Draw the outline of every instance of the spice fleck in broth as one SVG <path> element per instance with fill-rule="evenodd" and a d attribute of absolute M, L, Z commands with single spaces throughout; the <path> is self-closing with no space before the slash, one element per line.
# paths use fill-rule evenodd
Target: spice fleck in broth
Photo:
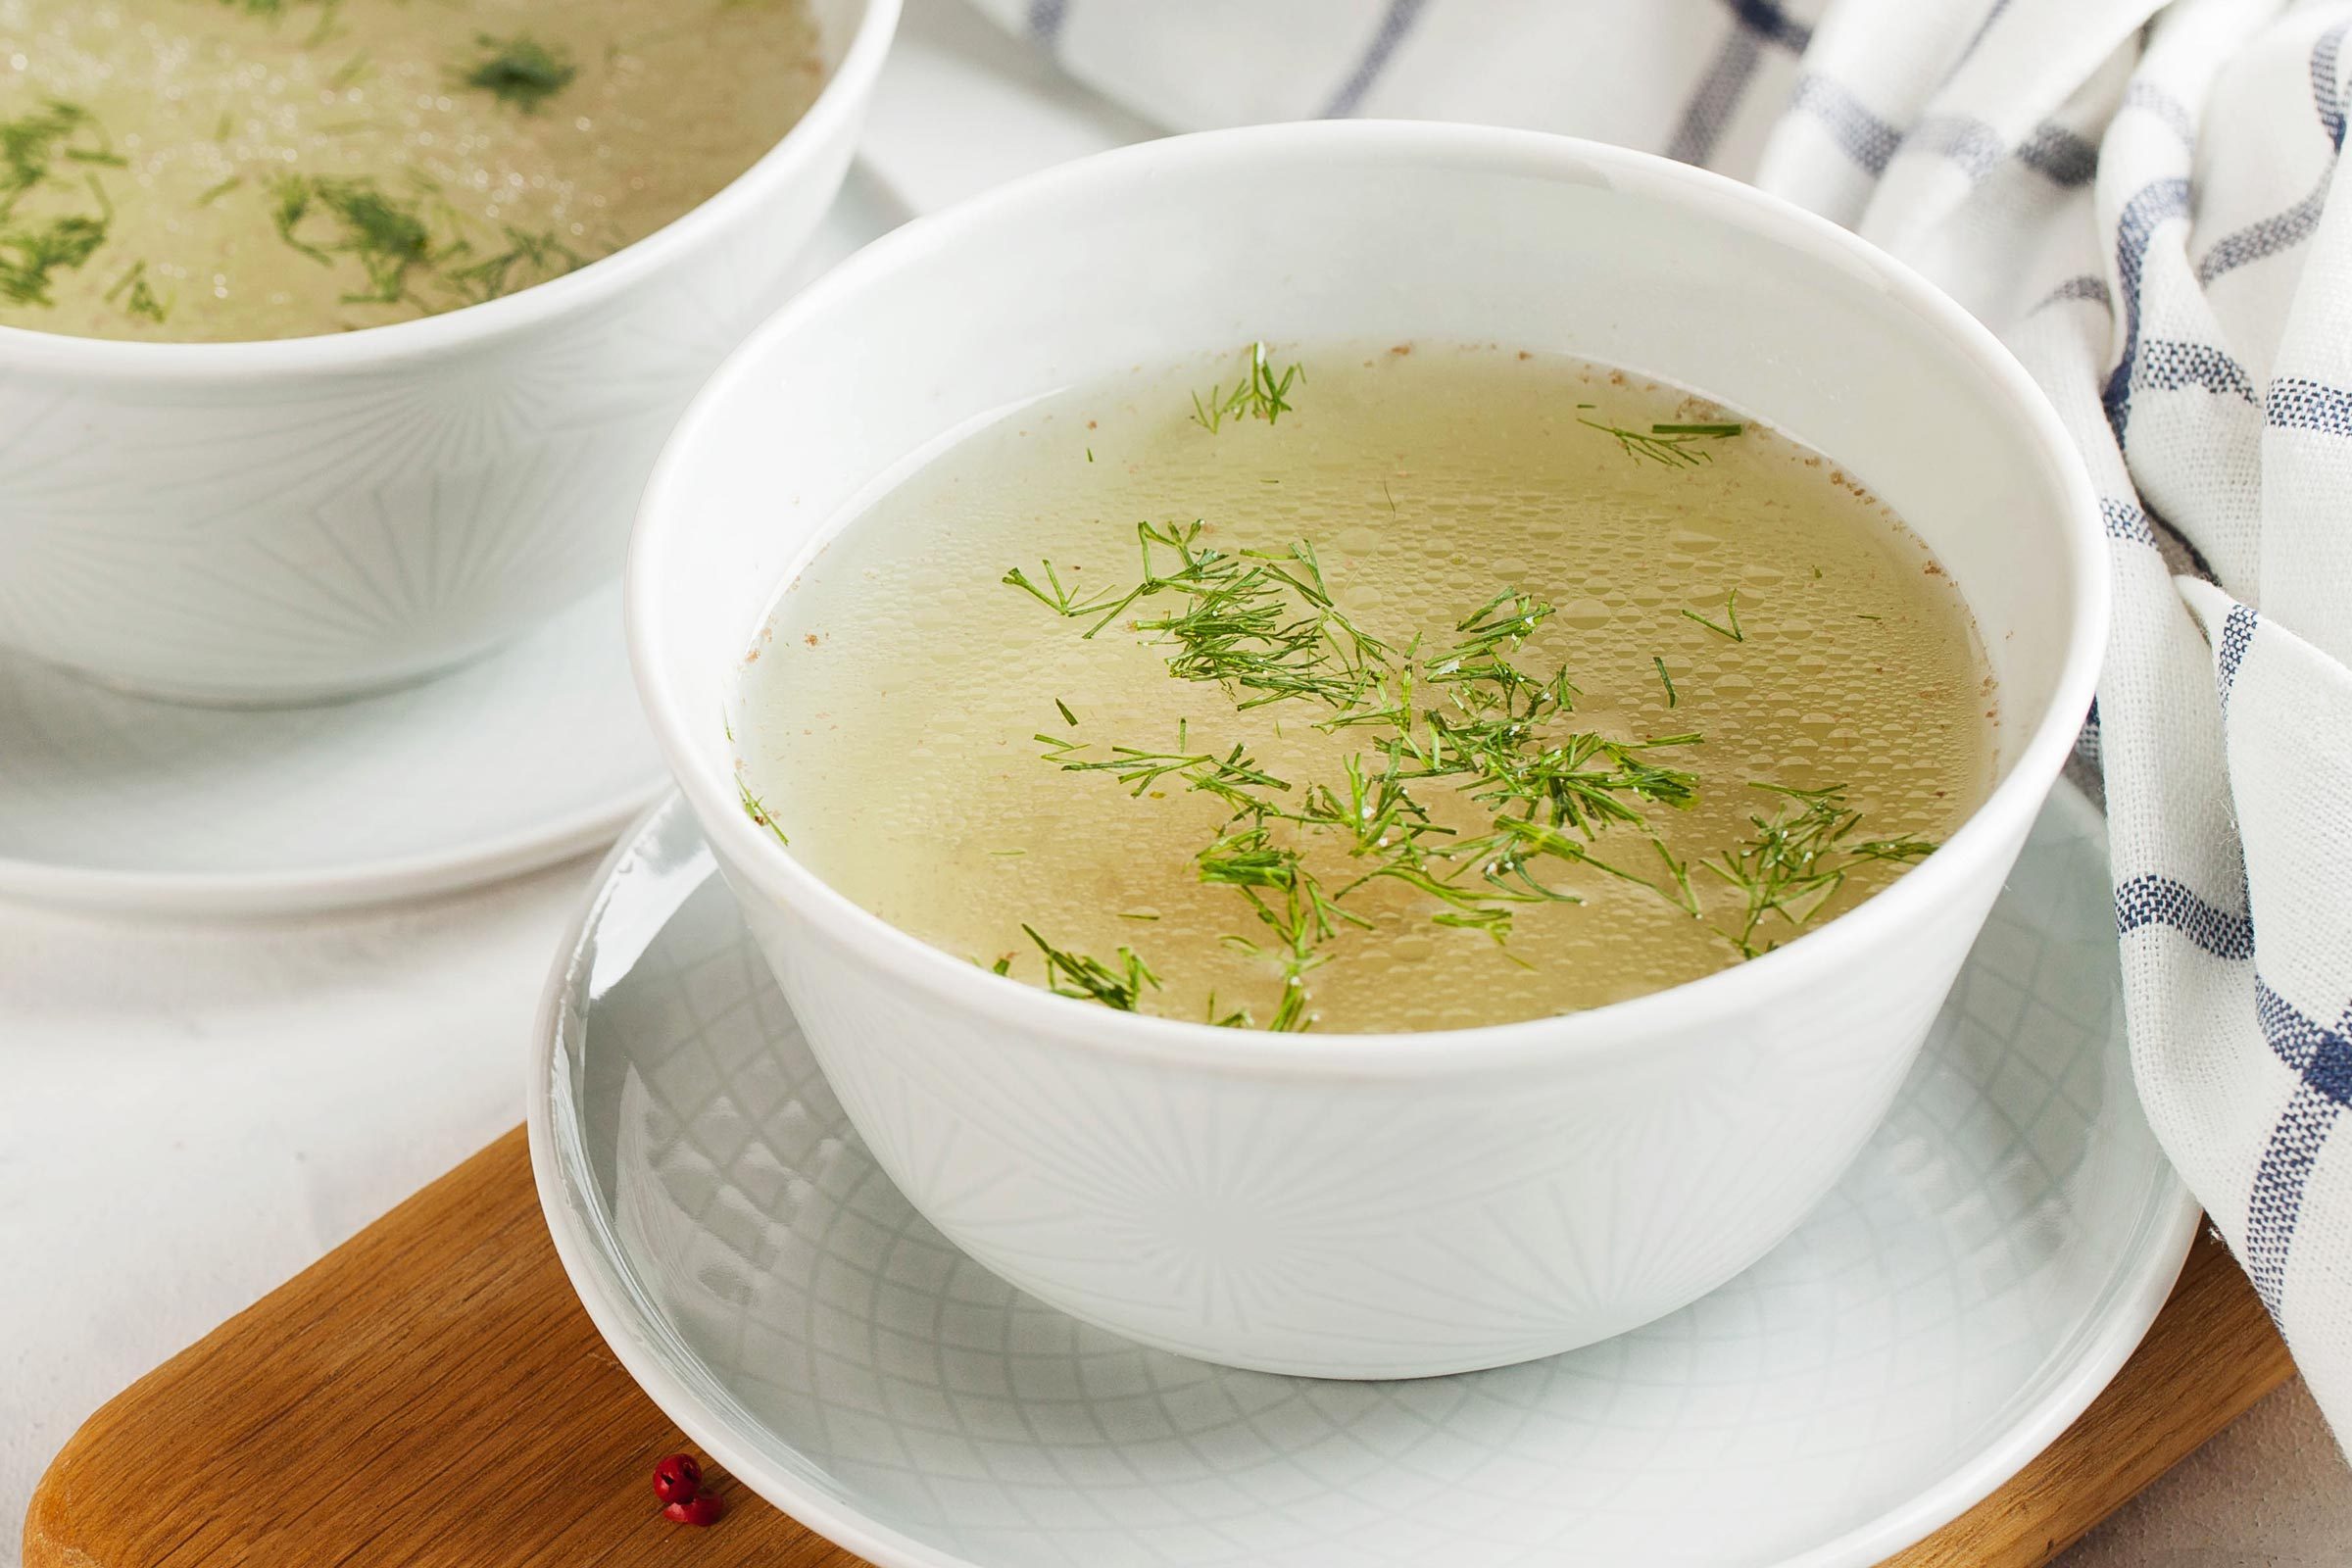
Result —
<path fill-rule="evenodd" d="M 801 0 L 0 0 L 0 324 L 72 334 L 161 341 L 230 341 L 328 333 L 407 319 L 513 293 L 603 257 L 674 220 L 743 172 L 800 118 L 822 84 L 815 30 Z"/>
<path fill-rule="evenodd" d="M 1662 989 L 1755 956 L 1861 901 L 1927 856 L 1984 797 L 1994 770 L 1998 708 L 1964 601 L 1922 542 L 1828 459 L 1681 390 L 1562 357 L 1421 343 L 1225 357 L 1084 387 L 1012 412 L 920 466 L 835 536 L 782 596 L 745 669 L 731 720 L 746 809 L 838 891 L 921 940 L 1013 978 L 1120 1008 L 1237 1026 L 1368 1032 L 1462 1028 L 1569 1011 Z"/>

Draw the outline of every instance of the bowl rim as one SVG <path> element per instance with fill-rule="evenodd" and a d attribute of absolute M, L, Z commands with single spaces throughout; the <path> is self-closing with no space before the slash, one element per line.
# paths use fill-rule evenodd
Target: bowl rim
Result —
<path fill-rule="evenodd" d="M 0 368 L 151 380 L 268 377 L 346 370 L 413 359 L 515 334 L 591 307 L 710 240 L 738 216 L 795 177 L 860 115 L 889 49 L 904 0 L 857 0 L 861 9 L 847 48 L 804 115 L 753 162 L 714 193 L 646 235 L 567 273 L 496 298 L 415 318 L 346 331 L 269 339 L 154 342 L 92 337 L 0 323 Z"/>
<path fill-rule="evenodd" d="M 876 971 L 952 1008 L 1026 1035 L 1125 1057 L 1257 1076 L 1355 1074 L 1459 1076 L 1471 1070 L 1508 1070 L 1639 1045 L 1654 1051 L 1664 1035 L 1749 1014 L 1764 1001 L 1835 981 L 1848 967 L 1879 956 L 1889 927 L 1902 934 L 1964 891 L 2005 841 L 2022 840 L 2071 750 L 2093 694 L 2107 636 L 2111 587 L 2096 494 L 2082 461 L 2040 388 L 1987 328 L 1918 272 L 1843 227 L 1748 184 L 1646 153 L 1540 131 L 1428 122 L 1330 121 L 1250 126 L 1174 136 L 1090 156 L 1026 176 L 906 225 L 848 260 L 759 326 L 715 371 L 673 429 L 644 490 L 624 573 L 624 616 L 632 665 L 656 741 L 723 863 L 751 884 L 738 890 L 790 907 Z M 1854 908 L 1758 957 L 1657 992 L 1575 1012 L 1442 1031 L 1275 1034 L 1110 1009 L 991 974 L 880 919 L 805 867 L 749 819 L 703 756 L 691 719 L 660 671 L 668 635 L 656 584 L 666 576 L 671 540 L 692 526 L 689 467 L 719 411 L 750 391 L 777 342 L 980 228 L 1013 220 L 1050 235 L 1055 210 L 1083 206 L 1094 191 L 1268 158 L 1305 163 L 1432 164 L 1591 182 L 1596 167 L 1614 191 L 1659 200 L 1831 262 L 1858 287 L 1890 292 L 1926 331 L 2001 392 L 2061 505 L 2057 545 L 2073 574 L 2073 623 L 2047 705 L 2000 781 L 1937 852 Z"/>

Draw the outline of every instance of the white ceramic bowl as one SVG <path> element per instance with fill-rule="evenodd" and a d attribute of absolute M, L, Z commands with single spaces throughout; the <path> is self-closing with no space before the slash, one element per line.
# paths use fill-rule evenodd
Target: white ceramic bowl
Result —
<path fill-rule="evenodd" d="M 2020 368 L 1979 324 L 1916 275 L 1837 227 L 1735 182 L 1650 157 L 1533 132 L 1361 122 L 1259 128 L 1166 140 L 1067 166 L 912 225 L 865 250 L 760 330 L 696 402 L 650 481 L 626 577 L 632 657 L 659 740 L 836 1093 L 883 1167 L 922 1214 L 981 1263 L 1060 1309 L 1148 1344 L 1241 1367 L 1348 1377 L 1440 1374 L 1545 1355 L 1615 1334 L 1684 1305 L 1760 1257 L 1826 1193 L 1882 1118 L 2059 768 L 2089 700 L 2107 619 L 2107 571 L 2093 494 L 2052 414 Z M 1568 1016 L 1448 1033 L 1273 1036 L 1111 1012 L 997 978 L 876 920 L 805 870 L 739 809 L 721 710 L 771 593 L 894 464 L 976 416 L 1112 370 L 1259 337 L 1480 340 L 1568 351 L 1685 382 L 1830 452 L 1902 514 L 1936 551 L 1972 605 L 2001 686 L 2006 738 L 1998 787 L 1941 850 L 1874 900 L 1762 958 L 1662 993 Z"/>
<path fill-rule="evenodd" d="M 435 317 L 334 336 L 231 344 L 157 344 L 94 340 L 0 326 L 0 645 L 156 695 L 233 703 L 304 702 L 398 684 L 457 663 L 531 626 L 614 576 L 643 480 L 678 414 L 720 359 L 786 296 L 793 259 L 837 190 L 899 11 L 899 0 L 813 0 L 829 80 L 803 120 L 740 178 L 664 228 L 575 272 L 504 298 Z"/>

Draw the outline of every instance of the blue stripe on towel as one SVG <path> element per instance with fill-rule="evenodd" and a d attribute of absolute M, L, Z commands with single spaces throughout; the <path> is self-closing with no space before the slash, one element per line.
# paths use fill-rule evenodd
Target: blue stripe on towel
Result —
<path fill-rule="evenodd" d="M 1788 16 L 1783 7 L 1774 0 L 1727 0 L 1741 28 L 1764 40 L 1800 54 L 1809 47 L 1812 35 L 1810 25 Z"/>
<path fill-rule="evenodd" d="M 2352 392 L 2301 377 L 2280 377 L 2273 381 L 2265 406 L 2265 418 L 2271 426 L 2283 429 L 2311 429 L 2333 435 L 2352 435 Z"/>
<path fill-rule="evenodd" d="M 2227 352 L 2211 345 L 2182 340 L 2150 338 L 2142 345 L 2135 385 L 2160 390 L 2174 390 L 2195 385 L 2217 394 L 2233 395 L 2254 406 L 2261 402 L 2247 372 Z"/>
<path fill-rule="evenodd" d="M 2313 191 L 2293 206 L 2238 229 L 2216 241 L 2197 266 L 2197 277 L 2201 286 L 2230 271 L 2288 248 L 2310 237 L 2317 229 L 2334 172 L 2331 165 Z"/>
<path fill-rule="evenodd" d="M 1351 115 L 1387 66 L 1396 49 L 1417 19 L 1425 0 L 1392 0 L 1358 64 L 1320 111 L 1322 118 L 1342 118 Z"/>
<path fill-rule="evenodd" d="M 2254 933 L 2250 915 L 2218 908 L 2177 879 L 2150 873 L 2121 882 L 2116 891 L 2119 935 L 2150 926 L 2163 926 L 2180 933 L 2208 953 L 2225 959 L 2250 959 L 2254 953 Z"/>
<path fill-rule="evenodd" d="M 2315 106 L 2323 125 L 2334 147 L 2340 152 L 2345 137 L 2346 118 L 2340 80 L 2339 60 L 2342 41 L 2351 23 L 2340 22 L 2323 32 L 2315 44 L 2310 62 L 2310 75 Z"/>
<path fill-rule="evenodd" d="M 1026 18 L 1027 29 L 1036 40 L 1049 47 L 1055 45 L 1066 19 L 1067 0 L 1030 0 Z"/>
<path fill-rule="evenodd" d="M 2279 1059 L 2297 1074 L 2297 1086 L 2273 1130 L 2249 1193 L 2246 1232 L 2246 1271 L 2275 1320 L 2279 1315 L 2283 1280 L 2310 1174 L 2352 1095 L 2352 1008 L 2330 1029 L 2307 1017 L 2256 976 L 2256 1012 L 2264 1037 Z"/>
<path fill-rule="evenodd" d="M 2217 653 L 2217 683 L 2222 709 L 2227 712 L 2238 671 L 2259 623 L 2258 613 L 2248 606 L 2234 604 L 2226 616 Z"/>
<path fill-rule="evenodd" d="M 2112 308 L 2112 295 L 2104 278 L 2093 274 L 2079 274 L 2058 284 L 2026 314 L 2032 315 L 2056 304 L 2068 301 L 2095 302 L 2103 307 Z"/>
<path fill-rule="evenodd" d="M 2113 498 L 2102 498 L 2100 504 L 2106 532 L 2112 538 L 2131 540 L 2155 547 L 2157 540 L 2146 514 L 2136 504 Z"/>
<path fill-rule="evenodd" d="M 1788 17 L 1780 6 L 1765 0 L 1726 0 L 1736 24 L 1688 101 L 1665 150 L 1668 156 L 1696 166 L 1707 163 L 1750 83 L 1767 43 L 1800 54 L 1811 42 L 1810 27 Z"/>
<path fill-rule="evenodd" d="M 1824 75 L 1810 73 L 1800 79 L 1791 107 L 1795 111 L 1813 115 L 1843 151 L 1872 175 L 1882 174 L 1901 143 L 1901 135 L 1893 126 L 1864 106 L 1846 87 Z"/>
<path fill-rule="evenodd" d="M 2306 1078 L 2299 1082 L 2272 1134 L 2259 1164 L 2249 1195 L 2246 1227 L 2246 1268 L 2250 1279 L 2275 1321 L 2279 1316 L 2284 1278 L 2309 1176 L 2343 1110 L 2343 1103 Z M 2337 1054 L 2352 1056 L 2337 1034 Z"/>
<path fill-rule="evenodd" d="M 2197 138 L 2197 118 L 2182 104 L 2151 83 L 2134 79 L 2127 88 L 2121 108 L 2147 113 L 2162 122 L 2185 146 L 2193 148 Z"/>
<path fill-rule="evenodd" d="M 2095 177 L 2100 150 L 2095 142 L 2069 128 L 2045 121 L 2018 148 L 2017 157 L 2030 168 L 2062 187 L 2071 188 L 2089 183 Z"/>
<path fill-rule="evenodd" d="M 1687 104 L 1666 149 L 1667 156 L 1689 164 L 1703 166 L 1709 159 L 1750 82 L 1763 51 L 1758 35 L 1743 24 L 1732 28 Z"/>
<path fill-rule="evenodd" d="M 2246 225 L 2223 237 L 2210 248 L 2196 270 L 2199 284 L 2208 284 L 2227 272 L 2298 244 L 2316 232 L 2334 174 L 2332 162 L 2309 194 L 2289 208 Z M 2340 45 L 2350 24 L 2340 23 L 2327 30 L 2315 44 L 2309 66 L 2314 103 L 2322 127 L 2339 154 L 2344 140 L 2346 118 L 2338 77 Z"/>
<path fill-rule="evenodd" d="M 2147 253 L 2157 227 L 2171 219 L 2187 215 L 2190 186 L 2185 178 L 2167 177 L 2144 186 L 2125 203 L 2117 222 L 2116 265 L 2122 292 L 2126 328 L 2124 348 L 2102 393 L 2102 403 L 2119 447 L 2123 445 L 2129 418 L 2132 381 L 2139 351 L 2142 281 Z"/>

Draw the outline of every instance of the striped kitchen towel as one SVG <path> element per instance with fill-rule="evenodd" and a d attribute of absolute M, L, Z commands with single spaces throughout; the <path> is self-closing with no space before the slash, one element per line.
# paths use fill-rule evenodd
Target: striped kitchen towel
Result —
<path fill-rule="evenodd" d="M 1563 131 L 1649 148 L 1745 178 L 1845 223 L 1920 268 L 2000 331 L 2050 394 L 2102 494 L 2119 603 L 2106 671 L 2081 750 L 2104 773 L 2136 1081 L 2158 1135 L 2252 1277 L 2340 1438 L 2352 1429 L 2352 194 L 2330 202 L 2346 131 L 2349 0 L 975 0 L 1100 90 L 1170 129 L 1347 115 L 1472 120 Z"/>

